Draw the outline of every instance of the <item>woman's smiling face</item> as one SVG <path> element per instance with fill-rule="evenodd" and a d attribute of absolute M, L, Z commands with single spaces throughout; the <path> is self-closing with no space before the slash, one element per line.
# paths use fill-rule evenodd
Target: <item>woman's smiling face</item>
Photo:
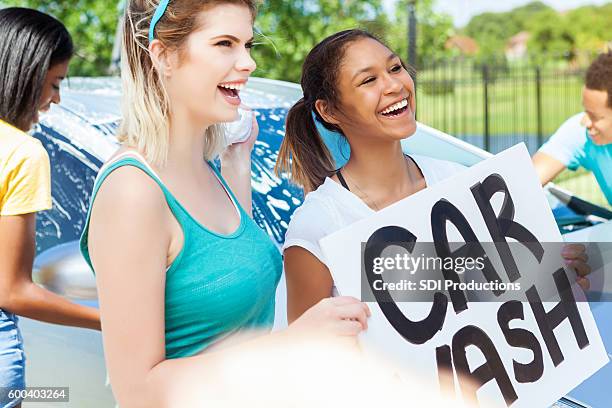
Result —
<path fill-rule="evenodd" d="M 189 35 L 180 57 L 176 51 L 173 61 L 172 74 L 168 81 L 168 90 L 172 100 L 185 106 L 191 115 L 199 120 L 211 123 L 230 122 L 236 119 L 238 106 L 242 103 L 239 95 L 240 91 L 245 85 L 250 75 L 255 70 L 256 65 L 250 54 L 253 41 L 253 17 L 249 9 L 243 5 L 221 4 L 200 12 L 200 28 Z"/>
<path fill-rule="evenodd" d="M 401 140 L 413 134 L 416 130 L 415 111 L 414 84 L 410 75 L 403 66 L 399 57 L 378 41 L 370 38 L 362 38 L 348 45 L 345 51 L 339 70 L 337 89 L 339 96 L 339 105 L 336 110 L 334 116 L 343 132 L 350 139 L 355 136 L 391 140 Z"/>

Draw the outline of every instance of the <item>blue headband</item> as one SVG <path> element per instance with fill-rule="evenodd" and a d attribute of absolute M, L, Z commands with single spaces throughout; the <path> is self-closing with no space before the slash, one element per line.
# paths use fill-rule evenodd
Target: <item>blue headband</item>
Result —
<path fill-rule="evenodd" d="M 156 9 L 151 21 L 149 29 L 149 44 L 153 41 L 155 37 L 155 27 L 164 14 L 170 1 L 171 0 L 161 0 Z"/>

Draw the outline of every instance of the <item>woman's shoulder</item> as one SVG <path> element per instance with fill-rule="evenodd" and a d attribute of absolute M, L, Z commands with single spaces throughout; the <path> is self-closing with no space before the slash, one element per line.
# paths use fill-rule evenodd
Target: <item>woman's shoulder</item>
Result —
<path fill-rule="evenodd" d="M 333 202 L 329 189 L 330 186 L 325 184 L 333 181 L 327 178 L 326 182 L 315 190 L 307 194 L 302 205 L 295 210 L 289 222 L 283 246 L 283 251 L 288 248 L 295 246 L 304 248 L 323 262 L 324 258 L 319 244 L 319 240 L 336 229 L 337 221 L 334 215 Z"/>
<path fill-rule="evenodd" d="M 48 154 L 40 141 L 34 137 L 0 120 L 0 158 L 4 162 L 10 161 L 15 162 L 26 161 L 49 161 Z"/>
<path fill-rule="evenodd" d="M 331 186 L 327 183 L 334 183 L 334 181 L 327 179 L 324 184 L 320 186 L 315 190 L 307 194 L 302 205 L 295 210 L 289 223 L 286 234 L 284 248 L 294 245 L 303 246 L 303 242 L 309 242 L 318 246 L 318 240 L 331 232 L 336 228 L 337 222 L 335 214 L 333 195 L 331 191 Z"/>
<path fill-rule="evenodd" d="M 117 193 L 125 193 L 128 198 L 132 195 L 142 194 L 151 198 L 150 195 L 160 192 L 159 184 L 157 180 L 159 178 L 155 170 L 147 163 L 142 154 L 135 149 L 122 146 L 109 158 L 99 170 L 95 187 L 99 189 L 104 185 L 106 190 L 111 190 Z"/>
<path fill-rule="evenodd" d="M 121 154 L 114 154 L 101 169 L 97 180 L 94 193 L 96 197 L 95 202 L 97 207 L 103 207 L 112 206 L 116 212 L 131 212 L 134 208 L 142 211 L 158 213 L 165 208 L 165 196 L 158 183 L 146 170 L 146 165 L 139 160 L 131 165 L 122 161 Z"/>
<path fill-rule="evenodd" d="M 301 206 L 296 209 L 293 214 L 289 225 L 289 229 L 295 228 L 299 225 L 306 223 L 316 224 L 320 224 L 320 220 L 325 221 L 331 219 L 333 199 L 330 193 L 330 187 L 326 184 L 332 181 L 328 179 L 315 190 L 311 192 L 307 193 Z"/>
<path fill-rule="evenodd" d="M 159 242 L 168 243 L 167 224 L 168 212 L 164 194 L 154 179 L 139 167 L 111 159 L 102 168 L 96 180 L 86 221 L 80 243 L 82 252 L 92 268 L 89 241 L 93 239 L 111 246 L 131 247 L 135 244 L 139 247 L 151 247 Z"/>
<path fill-rule="evenodd" d="M 454 162 L 446 160 L 433 158 L 431 157 L 419 155 L 409 155 L 417 164 L 425 177 L 428 184 L 439 182 L 467 168 L 467 166 Z"/>
<path fill-rule="evenodd" d="M 454 170 L 467 168 L 468 167 L 459 163 L 447 160 L 435 158 L 427 156 L 421 155 L 412 155 L 411 153 L 410 157 L 414 159 L 419 165 L 428 166 L 426 167 L 437 168 L 447 172 L 450 169 Z"/>

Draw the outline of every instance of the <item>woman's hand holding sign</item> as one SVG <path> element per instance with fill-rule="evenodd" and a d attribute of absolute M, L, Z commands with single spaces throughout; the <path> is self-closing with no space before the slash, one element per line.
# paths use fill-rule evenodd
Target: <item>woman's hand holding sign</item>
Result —
<path fill-rule="evenodd" d="M 577 274 L 576 282 L 581 286 L 584 291 L 588 291 L 590 287 L 589 279 L 586 276 L 592 272 L 591 268 L 588 263 L 588 256 L 586 253 L 586 247 L 581 244 L 570 244 L 565 245 L 562 250 L 561 255 L 563 258 L 567 267 L 575 271 Z"/>
<path fill-rule="evenodd" d="M 371 315 L 369 308 L 366 304 L 353 297 L 341 296 L 327 298 L 320 301 L 315 305 L 309 309 L 289 326 L 289 330 L 293 333 L 299 333 L 310 334 L 314 332 L 322 332 L 334 336 L 356 336 L 362 331 L 367 329 L 367 320 Z"/>

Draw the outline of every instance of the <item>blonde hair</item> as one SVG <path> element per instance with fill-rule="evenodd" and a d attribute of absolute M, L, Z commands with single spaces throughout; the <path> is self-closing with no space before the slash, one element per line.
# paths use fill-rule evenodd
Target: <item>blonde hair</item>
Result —
<path fill-rule="evenodd" d="M 160 0 L 128 0 L 123 23 L 123 44 L 121 53 L 122 103 L 122 119 L 118 133 L 118 140 L 141 151 L 150 163 L 160 166 L 165 165 L 169 148 L 169 136 L 170 112 L 169 99 L 159 73 L 154 67 L 148 50 L 149 44 L 148 33 L 151 20 Z M 202 11 L 220 4 L 235 4 L 247 6 L 255 18 L 257 4 L 255 0 L 171 0 L 163 16 L 155 27 L 155 36 L 167 49 L 179 51 L 179 57 L 188 36 L 198 28 L 198 15 Z M 205 133 L 205 147 L 203 153 L 204 159 L 209 160 L 217 156 L 224 147 L 224 125 L 216 124 L 209 127 Z"/>

